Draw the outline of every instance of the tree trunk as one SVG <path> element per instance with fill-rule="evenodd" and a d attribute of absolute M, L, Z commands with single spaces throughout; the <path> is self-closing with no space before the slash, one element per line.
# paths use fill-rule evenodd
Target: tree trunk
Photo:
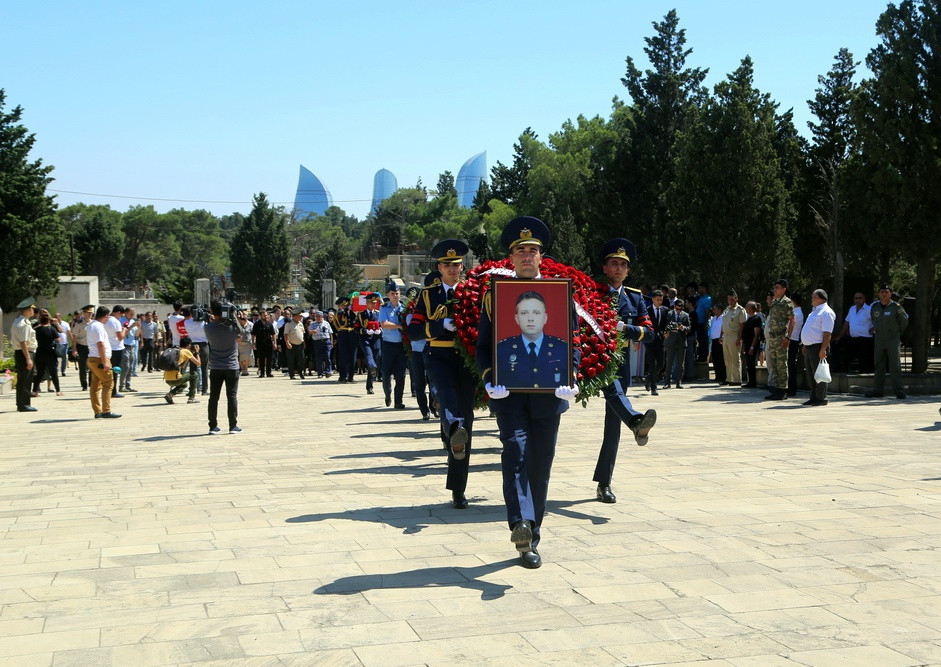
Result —
<path fill-rule="evenodd" d="M 917 260 L 916 269 L 915 311 L 912 324 L 913 330 L 911 339 L 912 343 L 912 373 L 923 373 L 927 370 L 930 329 L 931 309 L 934 293 L 934 287 L 937 259 L 929 256 L 922 256 Z"/>

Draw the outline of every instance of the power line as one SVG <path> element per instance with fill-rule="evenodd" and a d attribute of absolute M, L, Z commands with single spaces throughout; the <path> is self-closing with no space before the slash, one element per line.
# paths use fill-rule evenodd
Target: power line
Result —
<path fill-rule="evenodd" d="M 148 201 L 156 201 L 182 203 L 217 204 L 251 204 L 251 201 L 239 200 L 234 201 L 222 200 L 202 200 L 148 197 L 108 194 L 63 190 L 47 188 L 49 192 L 108 198 L 128 199 Z M 335 203 L 352 203 L 371 202 L 372 198 L 366 199 L 334 200 Z M 296 202 L 292 201 L 272 201 L 269 203 L 278 204 L 293 204 Z"/>

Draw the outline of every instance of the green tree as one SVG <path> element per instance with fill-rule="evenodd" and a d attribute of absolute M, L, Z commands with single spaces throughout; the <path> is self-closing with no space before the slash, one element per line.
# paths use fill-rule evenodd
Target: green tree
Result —
<path fill-rule="evenodd" d="M 833 285 L 831 305 L 839 315 L 843 312 L 844 277 L 846 268 L 843 225 L 845 164 L 856 144 L 856 128 L 851 115 L 851 107 L 859 89 L 854 82 L 857 65 L 848 49 L 842 47 L 835 57 L 833 65 L 825 76 L 818 76 L 819 86 L 813 99 L 807 102 L 818 122 L 807 121 L 812 135 L 812 144 L 810 148 L 811 170 L 809 206 L 813 213 L 815 222 L 824 241 L 828 259 L 833 271 Z"/>
<path fill-rule="evenodd" d="M 53 180 L 49 175 L 54 168 L 42 164 L 42 160 L 29 161 L 29 154 L 35 144 L 35 138 L 21 122 L 23 107 L 17 106 L 8 113 L 5 109 L 6 93 L 0 88 L 0 266 L 4 267 L 0 275 L 0 307 L 10 313 L 24 297 L 55 294 L 58 288 L 57 280 L 68 254 L 67 236 L 61 220 L 55 215 L 56 207 L 53 198 L 46 194 L 46 188 Z"/>
<path fill-rule="evenodd" d="M 253 208 L 240 227 L 233 240 L 230 251 L 230 271 L 237 290 L 251 296 L 256 302 L 261 303 L 285 287 L 289 280 L 289 245 L 285 227 L 286 215 L 271 206 L 263 192 L 253 197 Z"/>
<path fill-rule="evenodd" d="M 675 10 L 670 10 L 660 23 L 653 23 L 654 35 L 646 38 L 644 51 L 652 67 L 642 73 L 630 56 L 626 60 L 626 75 L 620 80 L 631 97 L 631 115 L 622 120 L 629 122 L 631 141 L 620 144 L 622 154 L 610 176 L 617 180 L 623 193 L 624 210 L 622 216 L 632 227 L 631 238 L 643 244 L 647 265 L 662 268 L 675 254 L 671 247 L 674 241 L 683 232 L 668 219 L 668 204 L 664 196 L 676 179 L 676 156 L 674 148 L 678 133 L 685 131 L 693 111 L 703 103 L 707 96 L 703 83 L 709 69 L 686 67 L 686 61 L 692 52 L 686 45 L 686 30 L 679 28 L 679 19 Z"/>
<path fill-rule="evenodd" d="M 110 286 L 117 273 L 116 269 L 121 260 L 125 242 L 122 214 L 106 205 L 95 205 L 75 204 L 59 211 L 60 219 L 64 220 L 73 233 L 75 251 L 78 256 L 81 269 L 84 273 L 97 276 L 105 285 Z"/>
<path fill-rule="evenodd" d="M 791 243 L 787 195 L 774 145 L 777 129 L 776 106 L 768 96 L 754 88 L 752 61 L 746 56 L 738 69 L 715 87 L 715 98 L 709 100 L 688 130 L 681 133 L 677 145 L 676 179 L 669 192 L 670 215 L 686 230 L 684 236 L 675 238 L 671 252 L 684 260 L 683 266 L 672 269 L 687 270 L 687 265 L 697 267 L 717 285 L 735 287 L 743 294 L 763 293 L 772 277 L 791 274 L 795 267 Z M 707 243 L 708 239 L 720 239 L 722 247 Z"/>
<path fill-rule="evenodd" d="M 882 206 L 881 215 L 875 220 L 879 237 L 885 242 L 890 242 L 916 265 L 915 309 L 912 324 L 913 372 L 923 372 L 927 369 L 931 301 L 934 295 L 936 272 L 941 253 L 941 169 L 938 123 L 941 118 L 941 0 L 905 0 L 897 5 L 891 4 L 877 21 L 876 30 L 880 42 L 865 59 L 873 76 L 862 82 L 855 115 L 866 172 Z"/>
<path fill-rule="evenodd" d="M 507 166 L 498 161 L 491 171 L 491 189 L 492 197 L 512 206 L 517 206 L 520 201 L 526 197 L 527 177 L 531 165 L 527 148 L 539 139 L 531 128 L 527 127 L 514 145 L 514 154 L 512 166 Z"/>
<path fill-rule="evenodd" d="M 434 196 L 439 198 L 449 196 L 457 197 L 457 193 L 455 185 L 455 179 L 452 173 L 446 170 L 446 171 L 439 175 L 439 176 Z"/>
<path fill-rule="evenodd" d="M 334 304 L 322 303 L 323 285 L 324 280 L 333 279 L 336 283 L 336 295 L 345 295 L 353 292 L 362 280 L 362 269 L 355 266 L 356 258 L 355 244 L 339 230 L 335 230 L 321 247 L 314 251 L 305 261 L 306 276 L 302 283 L 308 300 L 326 309 Z"/>

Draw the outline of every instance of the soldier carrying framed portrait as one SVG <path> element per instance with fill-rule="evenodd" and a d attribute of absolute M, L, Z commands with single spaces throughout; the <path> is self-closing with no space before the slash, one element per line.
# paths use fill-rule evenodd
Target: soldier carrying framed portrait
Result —
<path fill-rule="evenodd" d="M 512 392 L 554 392 L 556 387 L 573 385 L 571 316 L 572 310 L 572 287 L 570 279 L 547 279 L 523 280 L 508 278 L 494 278 L 492 287 L 493 295 L 493 324 L 497 343 L 493 349 L 494 385 L 502 385 Z"/>

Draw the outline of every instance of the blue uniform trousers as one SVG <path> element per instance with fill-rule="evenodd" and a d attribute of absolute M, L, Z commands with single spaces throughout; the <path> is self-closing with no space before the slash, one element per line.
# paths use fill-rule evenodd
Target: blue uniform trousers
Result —
<path fill-rule="evenodd" d="M 354 372 L 356 353 L 358 342 L 358 335 L 352 331 L 339 331 L 337 335 L 337 363 L 340 380 L 352 381 Z"/>
<path fill-rule="evenodd" d="M 374 370 L 380 380 L 382 375 L 380 366 L 381 360 L 381 338 L 377 336 L 362 336 L 360 344 L 363 351 L 367 366 L 370 371 Z M 373 388 L 374 381 L 371 373 L 367 373 L 366 387 L 368 391 Z"/>
<path fill-rule="evenodd" d="M 423 416 L 429 413 L 429 405 L 426 390 L 429 386 L 426 377 L 426 366 L 425 362 L 424 351 L 417 351 L 413 349 L 409 358 L 409 370 L 411 383 L 420 411 Z"/>
<path fill-rule="evenodd" d="M 630 367 L 626 362 L 619 370 L 617 379 L 602 392 L 605 398 L 605 418 L 602 444 L 592 480 L 602 485 L 610 485 L 612 478 L 619 446 L 622 423 L 626 424 L 634 417 L 642 414 L 634 409 L 625 393 L 625 389 L 631 386 Z"/>
<path fill-rule="evenodd" d="M 388 397 L 393 390 L 392 382 L 394 378 L 394 405 L 403 405 L 404 383 L 407 362 L 405 350 L 401 342 L 394 342 L 382 341 L 381 348 L 382 381 L 384 393 Z"/>
<path fill-rule="evenodd" d="M 466 487 L 472 446 L 473 409 L 477 382 L 471 371 L 452 348 L 432 348 L 428 362 L 428 369 L 437 392 L 443 440 L 447 446 L 452 429 L 462 425 L 469 435 L 465 448 L 465 457 L 461 460 L 456 460 L 448 449 L 448 470 L 446 488 L 453 491 L 463 493 Z"/>
<path fill-rule="evenodd" d="M 503 447 L 501 462 L 503 478 L 503 490 L 507 513 L 508 524 L 511 528 L 520 521 L 525 519 L 533 523 L 533 547 L 539 543 L 541 526 L 545 512 L 549 479 L 554 457 L 561 414 L 558 408 L 562 402 L 551 395 L 512 393 L 509 397 L 492 402 Z"/>

